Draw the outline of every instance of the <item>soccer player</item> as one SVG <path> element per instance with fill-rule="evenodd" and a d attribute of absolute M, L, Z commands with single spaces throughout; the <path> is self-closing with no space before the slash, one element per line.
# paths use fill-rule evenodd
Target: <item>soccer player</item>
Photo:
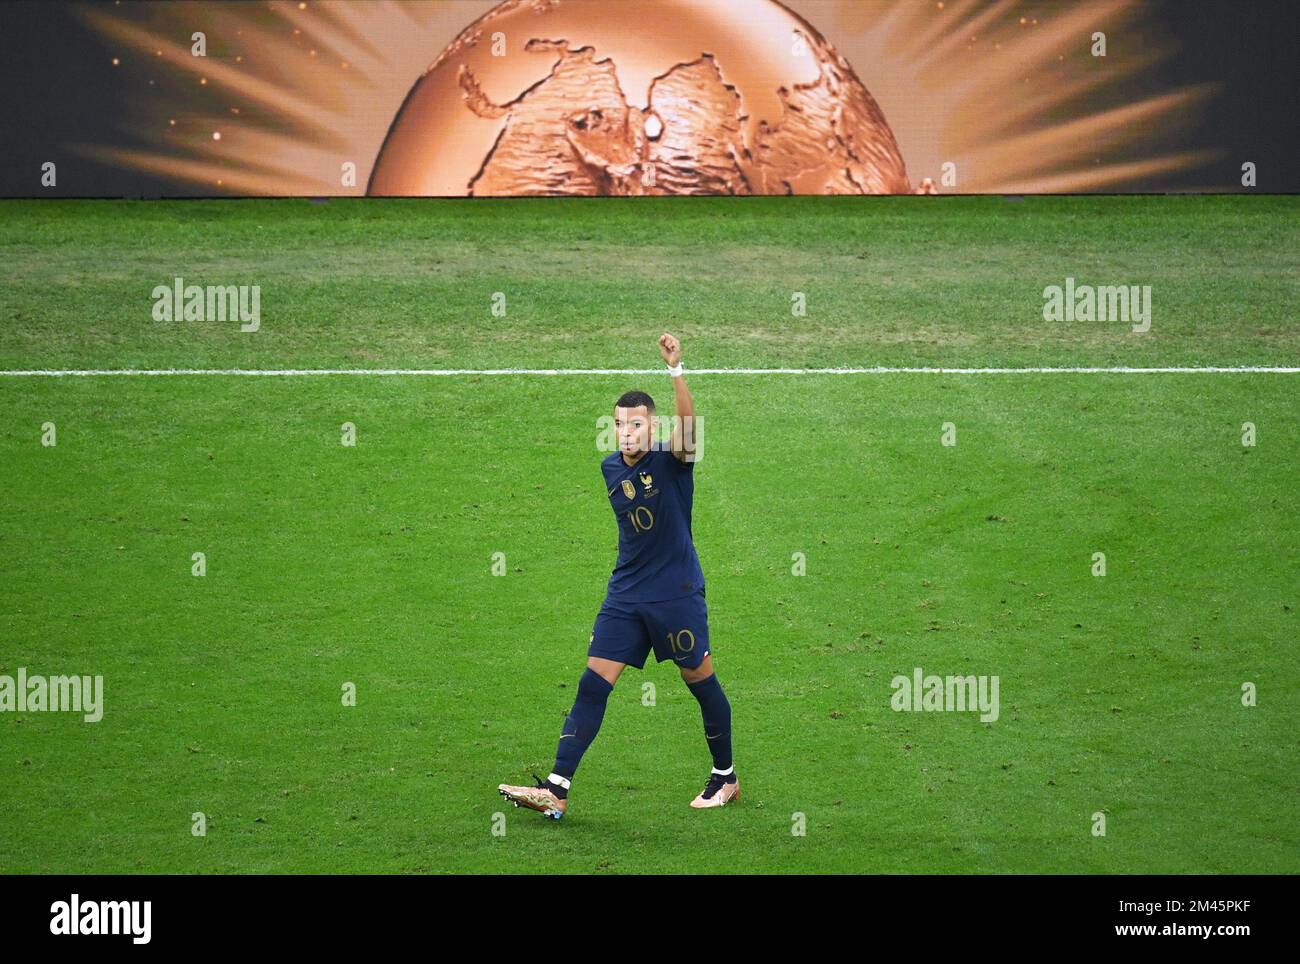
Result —
<path fill-rule="evenodd" d="M 654 440 L 655 404 L 645 392 L 629 391 L 617 400 L 614 412 L 618 450 L 601 462 L 608 496 L 620 532 L 618 557 L 589 642 L 587 667 L 578 684 L 576 700 L 563 725 L 552 773 L 534 787 L 499 785 L 504 798 L 558 820 L 566 813 L 568 792 L 579 762 L 599 731 L 609 695 L 626 666 L 642 669 L 652 649 L 658 662 L 672 660 L 700 706 L 713 767 L 704 789 L 689 804 L 695 808 L 720 807 L 739 798 L 739 784 L 732 762 L 730 705 L 716 676 L 710 654 L 704 579 L 692 539 L 691 520 L 697 442 L 693 399 L 684 378 L 679 340 L 665 332 L 657 342 L 673 381 L 677 419 L 668 448 Z"/>

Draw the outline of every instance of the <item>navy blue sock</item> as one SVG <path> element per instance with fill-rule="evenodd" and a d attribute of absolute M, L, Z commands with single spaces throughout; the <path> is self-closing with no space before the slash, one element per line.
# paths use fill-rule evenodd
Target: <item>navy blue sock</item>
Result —
<path fill-rule="evenodd" d="M 584 672 L 579 682 L 576 700 L 565 722 L 558 744 L 553 774 L 567 781 L 572 778 L 583 755 L 598 733 L 604 714 L 608 698 L 614 686 L 588 667 Z"/>
<path fill-rule="evenodd" d="M 729 771 L 732 765 L 731 724 L 731 707 L 715 674 L 697 683 L 688 683 L 688 687 L 699 703 L 701 708 L 706 737 L 716 771 Z"/>

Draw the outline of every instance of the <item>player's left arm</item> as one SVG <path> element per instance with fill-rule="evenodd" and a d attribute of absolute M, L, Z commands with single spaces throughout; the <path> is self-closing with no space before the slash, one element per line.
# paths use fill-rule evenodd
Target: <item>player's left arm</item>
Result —
<path fill-rule="evenodd" d="M 684 463 L 694 462 L 696 447 L 695 411 L 692 395 L 683 375 L 678 374 L 672 378 L 674 389 L 676 422 L 671 439 L 671 451 L 676 458 Z M 666 332 L 660 336 L 659 343 L 661 354 L 670 368 L 677 368 L 681 363 L 681 345 L 677 338 Z"/>

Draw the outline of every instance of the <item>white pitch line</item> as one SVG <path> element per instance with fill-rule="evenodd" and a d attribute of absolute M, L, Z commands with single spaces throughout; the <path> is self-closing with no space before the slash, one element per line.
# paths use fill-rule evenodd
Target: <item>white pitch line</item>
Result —
<path fill-rule="evenodd" d="M 664 373 L 664 368 L 640 369 L 543 369 L 503 368 L 499 369 L 70 369 L 0 370 L 0 377 L 94 377 L 203 376 L 289 377 L 306 376 L 426 376 L 435 377 L 520 375 L 526 376 L 655 375 Z M 690 375 L 875 375 L 902 374 L 987 375 L 1086 374 L 1200 374 L 1223 373 L 1258 374 L 1300 374 L 1300 366 L 1107 367 L 880 367 L 798 368 L 704 368 L 687 370 Z"/>

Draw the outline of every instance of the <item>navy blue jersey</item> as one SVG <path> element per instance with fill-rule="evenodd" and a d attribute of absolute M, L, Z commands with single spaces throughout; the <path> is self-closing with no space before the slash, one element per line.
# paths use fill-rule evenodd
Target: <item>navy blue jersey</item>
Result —
<path fill-rule="evenodd" d="M 684 463 L 674 456 L 666 442 L 652 449 L 633 466 L 628 466 L 619 451 L 603 459 L 602 468 L 608 495 L 619 529 L 618 560 L 608 583 L 608 598 L 626 602 L 646 602 L 675 599 L 704 589 L 704 579 L 692 539 L 693 463 Z"/>

